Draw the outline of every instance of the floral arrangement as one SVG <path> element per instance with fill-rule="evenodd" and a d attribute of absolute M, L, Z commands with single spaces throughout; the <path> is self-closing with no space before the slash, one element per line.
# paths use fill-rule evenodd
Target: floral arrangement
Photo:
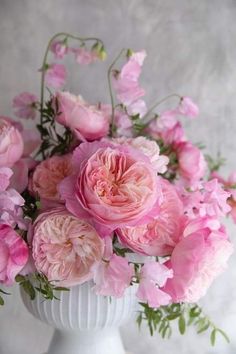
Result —
<path fill-rule="evenodd" d="M 111 102 L 91 104 L 81 97 L 62 90 L 66 80 L 66 67 L 58 62 L 68 55 L 73 55 L 80 66 L 106 59 L 106 52 L 102 41 L 95 38 L 81 38 L 65 33 L 59 33 L 52 38 L 48 44 L 41 69 L 41 98 L 25 91 L 13 99 L 14 115 L 23 120 L 37 120 L 36 129 L 25 129 L 21 123 L 4 116 L 0 116 L 0 283 L 9 287 L 17 281 L 33 300 L 38 292 L 46 299 L 58 298 L 59 291 L 69 291 L 69 287 L 93 280 L 96 294 L 112 297 L 122 297 L 129 286 L 136 287 L 137 301 L 141 304 L 137 322 L 147 321 L 151 334 L 157 329 L 163 337 L 171 335 L 171 322 L 177 319 L 181 335 L 185 332 L 186 325 L 195 324 L 198 333 L 211 329 L 211 343 L 215 343 L 216 334 L 220 333 L 228 340 L 226 334 L 212 323 L 203 313 L 197 302 L 205 294 L 215 278 L 222 273 L 233 250 L 221 218 L 230 215 L 236 223 L 236 172 L 225 181 L 218 173 L 224 159 L 213 160 L 210 156 L 204 156 L 202 149 L 188 140 L 181 122 L 182 118 L 195 119 L 200 111 L 191 98 L 174 94 L 156 103 L 148 110 L 143 99 L 145 92 L 141 86 L 139 80 L 146 53 L 123 49 L 108 68 L 108 85 Z M 158 106 L 171 97 L 176 99 L 176 105 L 169 110 L 156 112 Z M 5 287 L 1 291 L 0 304 L 4 305 Z M 50 89 L 45 101 L 45 85 Z M 49 56 L 54 56 L 54 62 L 49 61 Z"/>

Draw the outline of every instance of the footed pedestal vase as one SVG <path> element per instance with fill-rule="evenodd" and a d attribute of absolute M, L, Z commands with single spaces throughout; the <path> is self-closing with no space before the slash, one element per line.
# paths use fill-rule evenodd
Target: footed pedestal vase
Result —
<path fill-rule="evenodd" d="M 33 302 L 22 289 L 21 293 L 24 304 L 31 314 L 42 321 L 54 327 L 55 331 L 50 345 L 47 354 L 123 354 L 125 353 L 118 327 L 134 316 L 137 305 L 137 300 L 134 287 L 129 287 L 122 298 L 118 299 L 96 295 L 92 289 L 93 285 L 92 281 L 87 283 L 73 287 L 67 292 L 61 292 L 57 295 L 61 300 L 45 300 L 39 293 Z"/>

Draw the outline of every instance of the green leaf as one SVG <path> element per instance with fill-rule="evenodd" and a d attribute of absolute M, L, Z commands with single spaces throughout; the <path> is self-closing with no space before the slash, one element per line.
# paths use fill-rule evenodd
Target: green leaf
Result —
<path fill-rule="evenodd" d="M 2 296 L 0 296 L 0 306 L 3 306 L 4 304 L 4 300 Z"/>
<path fill-rule="evenodd" d="M 25 281 L 25 277 L 21 275 L 18 274 L 15 278 L 15 281 L 19 283 L 24 282 Z"/>
<path fill-rule="evenodd" d="M 142 321 L 142 313 L 140 312 L 136 320 L 136 321 L 138 325 L 139 330 L 140 330 Z"/>
<path fill-rule="evenodd" d="M 183 313 L 179 318 L 178 323 L 179 331 L 182 336 L 185 332 L 186 328 L 186 324 L 185 319 Z"/>
<path fill-rule="evenodd" d="M 31 300 L 34 300 L 36 295 L 35 290 L 33 286 L 29 280 L 27 280 L 22 283 L 23 288 L 28 295 L 30 296 Z"/>
<path fill-rule="evenodd" d="M 69 291 L 71 290 L 65 287 L 54 287 L 54 290 L 59 291 Z"/>
<path fill-rule="evenodd" d="M 222 335 L 227 342 L 228 343 L 230 343 L 230 340 L 226 333 L 222 330 L 218 328 L 215 330 Z"/>
<path fill-rule="evenodd" d="M 210 337 L 211 345 L 214 346 L 215 345 L 216 337 L 216 329 L 214 328 L 211 333 Z"/>

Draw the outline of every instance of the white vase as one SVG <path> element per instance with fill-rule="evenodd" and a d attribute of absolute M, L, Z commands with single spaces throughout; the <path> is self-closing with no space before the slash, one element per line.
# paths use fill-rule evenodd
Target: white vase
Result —
<path fill-rule="evenodd" d="M 59 292 L 60 300 L 45 300 L 39 293 L 33 302 L 26 293 L 22 289 L 21 293 L 24 304 L 32 315 L 56 328 L 47 354 L 123 354 L 125 353 L 118 327 L 134 316 L 137 308 L 137 300 L 135 294 L 136 290 L 134 286 L 129 287 L 122 298 L 116 299 L 97 295 L 92 291 L 93 284 L 91 281 L 84 284 L 72 287 L 69 292 Z"/>

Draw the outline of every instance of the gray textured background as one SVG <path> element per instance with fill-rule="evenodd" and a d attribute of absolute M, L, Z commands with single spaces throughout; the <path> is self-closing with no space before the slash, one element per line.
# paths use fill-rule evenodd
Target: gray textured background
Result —
<path fill-rule="evenodd" d="M 187 125 L 188 133 L 195 142 L 205 141 L 208 151 L 215 155 L 220 150 L 228 159 L 228 165 L 224 170 L 236 169 L 235 157 L 236 143 L 236 99 L 235 95 L 236 69 L 236 0 L 228 0 L 83 0 L 0 0 L 0 114 L 12 116 L 11 103 L 12 97 L 23 90 L 39 93 L 39 75 L 37 71 L 41 64 L 42 55 L 48 38 L 56 32 L 63 30 L 87 36 L 95 35 L 103 39 L 110 54 L 108 61 L 123 47 L 130 47 L 134 49 L 146 48 L 148 55 L 142 78 L 149 102 L 173 92 L 192 96 L 200 106 L 200 120 Z M 174 334 L 170 341 L 162 341 L 157 335 L 150 339 L 145 329 L 139 334 L 134 324 L 130 324 L 122 330 L 125 346 L 135 354 L 170 354 L 174 353 L 181 354 L 231 354 L 236 353 L 236 290 L 235 286 L 236 276 L 236 257 L 231 259 L 229 271 L 217 280 L 202 303 L 205 310 L 217 324 L 225 329 L 231 338 L 231 344 L 227 345 L 219 339 L 215 348 L 210 347 L 207 335 L 197 336 L 191 329 L 184 337 Z M 53 332 L 50 328 L 34 319 L 26 312 L 19 298 L 18 289 L 13 289 L 13 296 L 8 298 L 7 304 L 0 312 L 0 354 L 42 354 L 46 349 Z M 72 64 L 68 89 L 76 93 L 82 93 L 85 98 L 93 100 L 108 100 L 107 85 L 105 78 L 107 62 L 82 71 L 78 67 Z M 230 237 L 235 238 L 235 228 L 229 221 Z"/>

